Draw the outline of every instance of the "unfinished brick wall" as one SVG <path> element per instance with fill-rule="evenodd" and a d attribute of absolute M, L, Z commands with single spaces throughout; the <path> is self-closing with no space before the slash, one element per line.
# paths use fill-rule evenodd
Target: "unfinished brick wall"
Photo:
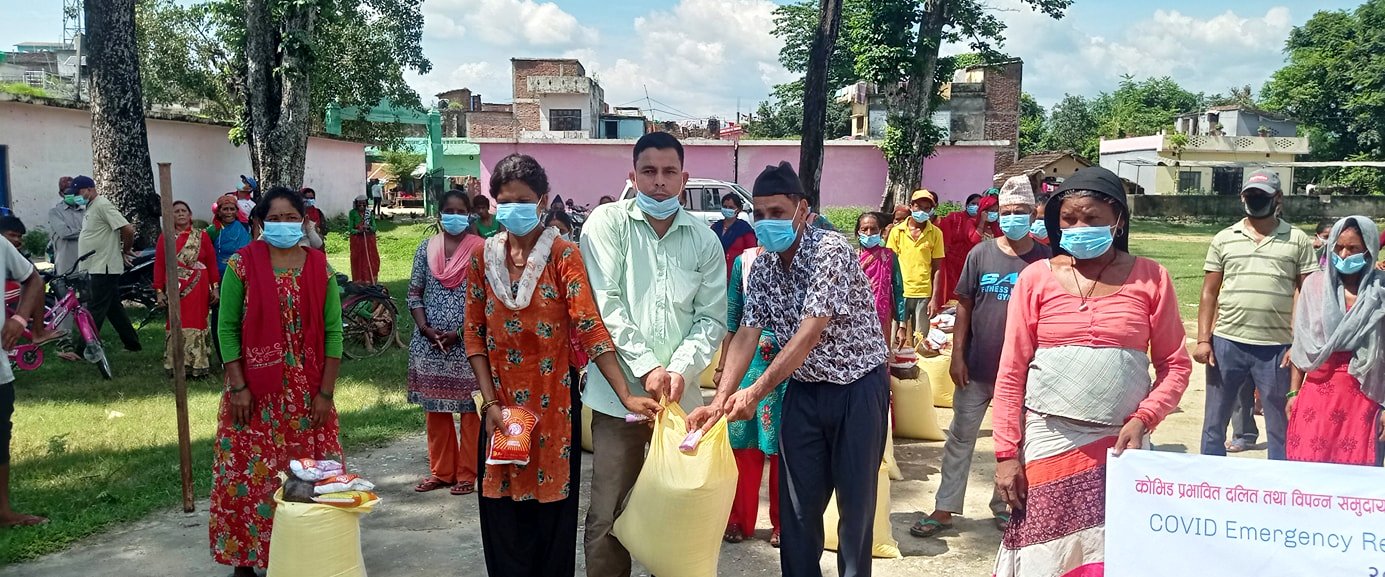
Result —
<path fill-rule="evenodd" d="M 1012 62 L 986 68 L 984 84 L 986 88 L 985 140 L 1007 140 L 1012 144 L 997 150 L 994 169 L 998 174 L 1018 159 L 1019 128 L 1023 65 L 1021 61 Z"/>
<path fill-rule="evenodd" d="M 576 60 L 568 59 L 512 59 L 513 114 L 521 131 L 537 131 L 546 129 L 541 124 L 539 98 L 529 90 L 528 79 L 533 76 L 586 76 L 585 68 Z"/>
<path fill-rule="evenodd" d="M 519 129 L 514 115 L 508 112 L 478 112 L 466 112 L 466 130 L 468 138 L 503 138 L 512 139 L 519 137 Z"/>

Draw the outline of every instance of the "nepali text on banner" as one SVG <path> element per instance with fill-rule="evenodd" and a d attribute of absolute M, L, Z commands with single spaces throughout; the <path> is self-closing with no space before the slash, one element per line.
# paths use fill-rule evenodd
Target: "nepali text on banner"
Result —
<path fill-rule="evenodd" d="M 1385 469 L 1371 467 L 1276 461 L 1132 450 L 1108 460 L 1106 492 L 1106 575 L 1110 577 L 1212 575 L 1269 577 L 1315 575 L 1385 577 Z"/>

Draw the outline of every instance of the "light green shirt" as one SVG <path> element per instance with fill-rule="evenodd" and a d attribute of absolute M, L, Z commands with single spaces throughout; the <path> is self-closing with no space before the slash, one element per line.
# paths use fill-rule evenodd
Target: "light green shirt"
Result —
<path fill-rule="evenodd" d="M 78 240 L 78 257 L 94 251 L 94 254 L 79 265 L 80 270 L 93 274 L 123 274 L 125 267 L 120 230 L 130 224 L 110 200 L 103 195 L 99 195 L 89 203 L 85 211 L 82 228 Z"/>
<path fill-rule="evenodd" d="M 688 412 L 702 404 L 698 381 L 727 331 L 727 273 L 724 253 L 717 235 L 702 221 L 680 209 L 663 239 L 658 237 L 632 198 L 598 207 L 584 224 L 580 244 L 595 300 L 618 353 L 619 360 L 632 393 L 645 395 L 641 377 L 660 367 L 683 376 L 686 386 L 680 403 Z M 620 418 L 628 412 L 617 398 L 611 385 L 593 363 L 587 370 L 588 381 L 582 401 L 594 411 Z"/>
<path fill-rule="evenodd" d="M 1213 335 L 1249 345 L 1287 345 L 1293 342 L 1292 325 L 1295 296 L 1301 277 L 1320 269 L 1310 236 L 1281 219 L 1274 233 L 1257 242 L 1248 235 L 1246 221 L 1242 220 L 1218 233 L 1210 244 L 1204 266 L 1205 272 L 1219 272 L 1224 275 L 1218 299 L 1218 310 Z"/>

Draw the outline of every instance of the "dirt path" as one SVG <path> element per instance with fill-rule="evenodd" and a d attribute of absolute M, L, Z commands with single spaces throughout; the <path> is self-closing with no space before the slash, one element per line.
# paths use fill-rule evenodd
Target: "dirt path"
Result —
<path fill-rule="evenodd" d="M 354 457 L 353 462 L 380 486 L 384 502 L 363 521 L 363 548 L 371 577 L 410 577 L 464 568 L 465 574 L 484 575 L 475 497 L 453 497 L 442 491 L 417 495 L 411 487 L 427 471 L 423 439 L 419 435 Z M 989 425 L 987 421 L 974 459 L 966 507 L 973 518 L 958 519 L 956 531 L 923 541 L 909 536 L 908 528 L 922 511 L 931 511 L 938 483 L 942 442 L 898 441 L 895 454 L 907 479 L 891 483 L 891 518 L 894 538 L 899 541 L 904 558 L 875 561 L 874 572 L 877 576 L 898 577 L 936 574 L 979 577 L 989 575 L 1000 536 L 985 513 L 994 471 Z M 159 513 L 145 520 L 78 543 L 68 550 L 33 562 L 0 568 L 0 577 L 74 577 L 91 575 L 97 567 L 103 575 L 221 576 L 230 572 L 212 562 L 207 549 L 206 514 L 204 510 L 188 516 L 178 512 Z M 1153 435 L 1158 451 L 1197 452 L 1205 388 L 1202 368 L 1198 366 L 1180 408 Z M 779 575 L 778 553 L 767 545 L 768 530 L 763 528 L 756 540 L 723 547 L 719 575 L 730 577 Z M 822 560 L 827 575 L 835 575 L 835 557 L 829 553 Z M 945 428 L 951 411 L 939 408 L 939 419 Z M 1263 449 L 1243 454 L 1248 458 L 1264 458 Z M 584 464 L 584 481 L 590 478 L 590 460 Z M 767 526 L 767 508 L 762 506 L 762 527 Z M 589 490 L 583 486 L 583 518 Z"/>

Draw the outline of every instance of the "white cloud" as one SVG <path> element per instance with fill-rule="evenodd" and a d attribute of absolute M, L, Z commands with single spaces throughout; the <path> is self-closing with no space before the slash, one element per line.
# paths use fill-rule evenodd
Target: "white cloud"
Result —
<path fill-rule="evenodd" d="M 425 32 L 430 36 L 443 39 L 460 37 L 459 31 L 471 33 L 472 37 L 490 45 L 504 47 L 539 47 L 556 48 L 592 45 L 600 39 L 595 28 L 584 26 L 573 16 L 553 2 L 537 2 L 533 0 L 429 0 L 425 5 L 425 23 L 437 18 L 445 23 L 433 25 L 425 24 Z"/>
<path fill-rule="evenodd" d="M 1174 10 L 1155 10 L 1147 17 L 1132 22 L 1108 36 L 1097 35 L 1073 21 L 1081 16 L 1070 12 L 1070 17 L 1056 21 L 1030 10 L 1019 0 L 995 0 L 1002 19 L 1008 24 L 1003 52 L 1025 59 L 1025 89 L 1045 105 L 1051 105 L 1067 93 L 1090 95 L 1114 89 L 1122 75 L 1128 74 L 1138 79 L 1169 76 L 1191 91 L 1213 93 L 1248 84 L 1257 89 L 1283 62 L 1282 46 L 1294 23 L 1289 7 L 1275 6 L 1258 15 L 1242 15 L 1230 10 L 1203 20 Z M 954 53 L 965 49 L 950 47 Z"/>
<path fill-rule="evenodd" d="M 426 105 L 431 103 L 435 94 L 458 88 L 469 88 L 476 94 L 482 95 L 486 101 L 503 100 L 510 94 L 508 61 L 504 69 L 500 69 L 489 61 L 466 62 L 447 70 L 437 70 L 425 76 L 416 76 L 409 81 Z"/>

